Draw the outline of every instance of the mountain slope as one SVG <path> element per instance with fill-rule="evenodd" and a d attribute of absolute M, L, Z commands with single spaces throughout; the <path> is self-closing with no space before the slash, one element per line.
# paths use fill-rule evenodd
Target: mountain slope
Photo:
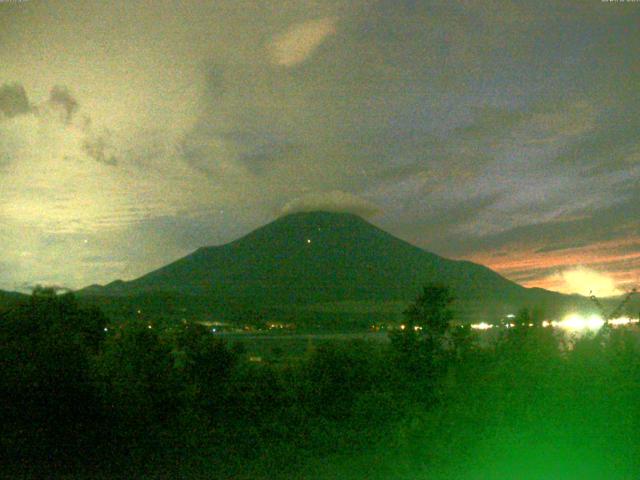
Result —
<path fill-rule="evenodd" d="M 491 306 L 490 310 L 499 305 L 501 310 L 509 311 L 525 304 L 553 303 L 563 296 L 542 290 L 526 289 L 483 266 L 469 262 L 449 260 L 414 246 L 387 233 L 354 215 L 337 213 L 313 212 L 291 214 L 264 226 L 233 242 L 221 246 L 201 248 L 187 256 L 130 282 L 116 281 L 104 287 L 92 286 L 79 293 L 96 296 L 124 296 L 158 294 L 206 298 L 210 304 L 271 307 L 314 305 L 330 302 L 371 302 L 408 301 L 414 298 L 422 285 L 432 282 L 444 283 L 452 287 L 459 299 L 458 304 L 461 310 Z"/>
<path fill-rule="evenodd" d="M 0 290 L 0 313 L 9 310 L 17 305 L 26 301 L 30 298 L 26 295 L 15 292 L 11 292 L 5 291 Z"/>

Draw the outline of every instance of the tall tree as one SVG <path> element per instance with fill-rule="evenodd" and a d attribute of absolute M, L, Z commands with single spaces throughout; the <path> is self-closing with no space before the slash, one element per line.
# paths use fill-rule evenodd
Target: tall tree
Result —
<path fill-rule="evenodd" d="M 400 329 L 391 333 L 391 341 L 402 370 L 411 377 L 426 381 L 431 388 L 434 381 L 442 376 L 446 369 L 447 361 L 450 357 L 447 345 L 449 339 L 447 338 L 453 318 L 453 313 L 451 306 L 455 298 L 449 287 L 436 284 L 431 284 L 424 287 L 422 291 L 404 313 L 405 320 Z"/>

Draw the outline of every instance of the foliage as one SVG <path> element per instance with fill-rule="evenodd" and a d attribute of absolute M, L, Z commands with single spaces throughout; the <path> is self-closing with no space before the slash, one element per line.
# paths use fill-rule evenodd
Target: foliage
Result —
<path fill-rule="evenodd" d="M 453 314 L 451 306 L 455 298 L 448 287 L 440 285 L 427 285 L 404 313 L 405 320 L 400 329 L 390 333 L 391 343 L 397 355 L 397 362 L 413 379 L 421 381 L 430 392 L 434 392 L 434 383 L 446 373 L 447 365 L 452 356 L 448 346 L 449 339 L 446 335 L 450 333 Z"/>
<path fill-rule="evenodd" d="M 27 303 L 0 317 L 0 473 L 8 477 L 83 477 L 284 479 L 295 478 L 397 479 L 404 478 L 632 478 L 640 468 L 640 413 L 636 407 L 640 398 L 640 345 L 636 331 L 611 328 L 595 335 L 566 339 L 537 322 L 535 310 L 518 312 L 516 326 L 483 346 L 469 328 L 451 326 L 451 293 L 447 288 L 428 286 L 407 310 L 405 324 L 413 326 L 393 335 L 389 343 L 334 341 L 317 344 L 298 358 L 283 349 L 274 361 L 253 362 L 245 349 L 229 345 L 208 329 L 193 323 L 159 325 L 146 318 L 128 322 L 109 322 L 100 312 L 80 307 L 73 296 L 40 289 Z"/>
<path fill-rule="evenodd" d="M 404 313 L 406 321 L 407 330 L 412 331 L 415 326 L 422 327 L 425 334 L 434 338 L 442 338 L 449 329 L 453 316 L 453 312 L 451 306 L 455 298 L 452 292 L 447 286 L 434 284 L 425 286 L 414 302 L 409 307 Z"/>
<path fill-rule="evenodd" d="M 0 417 L 7 420 L 0 422 L 2 443 L 0 451 L 13 460 L 49 460 L 65 466 L 77 461 L 68 453 L 78 448 L 92 454 L 93 432 L 86 426 L 100 423 L 101 416 L 95 407 L 96 392 L 91 383 L 90 360 L 101 348 L 106 319 L 98 310 L 80 308 L 71 294 L 58 295 L 52 290 L 38 289 L 29 302 L 4 315 L 0 322 Z"/>

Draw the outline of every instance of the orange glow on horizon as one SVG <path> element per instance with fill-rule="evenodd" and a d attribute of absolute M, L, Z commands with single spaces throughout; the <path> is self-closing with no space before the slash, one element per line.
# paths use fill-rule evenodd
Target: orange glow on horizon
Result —
<path fill-rule="evenodd" d="M 606 241 L 582 247 L 570 248 L 547 252 L 538 252 L 544 245 L 514 245 L 500 251 L 485 251 L 471 255 L 470 260 L 487 266 L 509 279 L 529 288 L 536 287 L 564 293 L 579 293 L 587 296 L 588 291 L 575 291 L 567 286 L 563 273 L 581 268 L 611 279 L 621 294 L 630 287 L 640 285 L 640 249 L 633 251 L 633 247 L 640 245 L 640 237 L 626 239 Z M 501 253 L 507 250 L 508 254 Z"/>

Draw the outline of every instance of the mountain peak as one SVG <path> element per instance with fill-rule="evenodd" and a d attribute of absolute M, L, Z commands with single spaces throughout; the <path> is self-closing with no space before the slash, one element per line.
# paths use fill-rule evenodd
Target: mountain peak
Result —
<path fill-rule="evenodd" d="M 282 311 L 309 307 L 308 313 L 322 304 L 333 305 L 344 301 L 352 305 L 374 304 L 384 309 L 390 304 L 404 304 L 413 299 L 424 285 L 435 282 L 447 284 L 453 289 L 467 313 L 481 305 L 483 314 L 513 311 L 524 304 L 540 304 L 543 298 L 555 300 L 545 293 L 526 290 L 485 267 L 466 261 L 449 260 L 410 244 L 373 225 L 354 213 L 319 210 L 291 212 L 227 244 L 199 249 L 183 258 L 129 282 L 114 282 L 102 289 L 102 294 L 118 296 L 145 294 L 174 294 L 179 298 L 198 298 L 207 305 L 209 313 L 233 308 L 276 309 Z"/>
<path fill-rule="evenodd" d="M 231 243 L 235 245 L 243 244 L 247 245 L 252 244 L 264 246 L 268 245 L 272 248 L 287 248 L 315 238 L 319 240 L 322 238 L 330 244 L 340 244 L 346 241 L 361 243 L 367 242 L 372 238 L 377 238 L 382 235 L 400 241 L 366 221 L 361 217 L 353 213 L 316 210 L 317 211 L 297 212 L 286 214 Z"/>

